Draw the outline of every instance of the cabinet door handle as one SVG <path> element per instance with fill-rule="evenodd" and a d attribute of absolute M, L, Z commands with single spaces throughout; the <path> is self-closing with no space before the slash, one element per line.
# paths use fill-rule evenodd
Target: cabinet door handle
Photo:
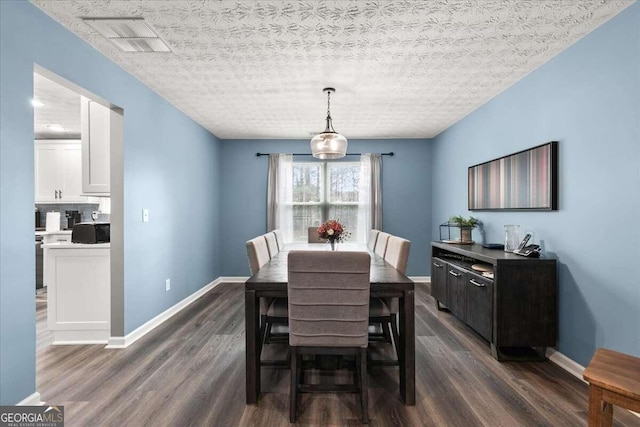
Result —
<path fill-rule="evenodd" d="M 437 268 L 442 268 L 442 265 L 438 263 L 434 262 L 433 265 Z"/>
<path fill-rule="evenodd" d="M 55 199 L 58 199 L 58 190 L 55 190 Z"/>
<path fill-rule="evenodd" d="M 478 282 L 474 279 L 470 279 L 470 283 L 471 283 L 477 287 L 485 287 L 486 285 L 482 283 Z"/>
<path fill-rule="evenodd" d="M 59 198 L 62 199 L 62 190 L 59 190 Z"/>
<path fill-rule="evenodd" d="M 455 277 L 459 277 L 461 274 L 454 272 L 456 271 L 450 270 L 449 269 L 449 274 Z"/>

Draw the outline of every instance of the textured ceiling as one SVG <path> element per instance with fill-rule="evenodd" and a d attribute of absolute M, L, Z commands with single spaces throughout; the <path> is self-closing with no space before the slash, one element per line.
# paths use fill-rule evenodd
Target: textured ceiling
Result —
<path fill-rule="evenodd" d="M 432 138 L 631 4 L 632 0 L 556 0 L 308 1 L 117 1 L 32 0 L 39 7 L 220 138 L 304 138 L 323 130 L 327 99 L 321 88 L 331 85 L 337 89 L 330 105 L 335 129 L 349 138 L 431 137 Z M 144 17 L 170 46 L 172 53 L 123 53 L 82 21 L 82 17 Z"/>
<path fill-rule="evenodd" d="M 34 131 L 36 139 L 49 138 L 47 139 L 56 138 L 64 139 L 73 138 L 80 138 L 81 133 L 80 120 L 80 95 L 73 91 L 34 72 L 34 99 L 44 104 L 34 108 Z M 62 127 L 63 131 L 52 129 L 53 125 Z"/>

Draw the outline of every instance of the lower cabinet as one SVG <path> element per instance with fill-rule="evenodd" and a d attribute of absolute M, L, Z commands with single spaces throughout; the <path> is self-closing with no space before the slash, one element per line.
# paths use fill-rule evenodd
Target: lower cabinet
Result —
<path fill-rule="evenodd" d="M 44 245 L 44 282 L 47 287 L 47 323 L 53 337 L 54 344 L 90 344 L 107 343 L 110 336 L 110 244 L 81 244 L 56 242 Z"/>
<path fill-rule="evenodd" d="M 466 308 L 466 323 L 487 340 L 492 342 L 492 335 L 493 293 L 493 281 L 469 272 L 466 276 L 465 294 Z"/>
<path fill-rule="evenodd" d="M 493 293 L 493 282 L 490 280 L 449 263 L 441 259 L 434 259 L 432 263 L 431 283 L 432 287 L 432 295 L 440 308 L 440 303 L 446 306 L 454 315 L 467 324 L 487 340 L 491 341 L 492 335 Z"/>
<path fill-rule="evenodd" d="M 485 249 L 480 245 L 460 245 L 432 242 L 431 293 L 439 311 L 442 304 L 454 315 L 473 329 L 490 343 L 491 353 L 497 360 L 529 360 L 544 357 L 546 347 L 557 345 L 557 297 L 556 260 L 528 258 L 498 250 Z M 491 266 L 494 279 L 485 277 L 473 270 L 472 266 L 478 263 Z"/>
<path fill-rule="evenodd" d="M 448 300 L 449 302 L 448 307 L 454 315 L 464 322 L 466 322 L 467 313 L 466 306 L 466 292 L 467 272 L 450 264 L 449 265 L 446 272 L 448 273 L 446 283 L 448 294 Z"/>
<path fill-rule="evenodd" d="M 448 263 L 441 259 L 433 257 L 431 265 L 431 293 L 439 307 L 440 302 L 447 305 L 449 300 L 447 294 L 446 278 Z"/>

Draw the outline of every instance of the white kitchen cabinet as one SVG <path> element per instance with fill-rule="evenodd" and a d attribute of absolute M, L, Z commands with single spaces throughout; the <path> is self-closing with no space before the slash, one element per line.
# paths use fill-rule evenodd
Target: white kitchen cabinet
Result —
<path fill-rule="evenodd" d="M 81 96 L 81 127 L 82 149 L 82 190 L 85 195 L 110 196 L 110 148 L 117 138 L 122 138 L 122 115 L 117 112 Z"/>
<path fill-rule="evenodd" d="M 87 197 L 82 194 L 82 159 L 81 144 L 79 140 L 36 140 L 35 145 L 35 203 L 78 203 L 87 202 Z"/>
<path fill-rule="evenodd" d="M 48 328 L 52 333 L 55 344 L 88 344 L 107 343 L 110 335 L 110 244 L 80 244 L 58 242 L 44 245 L 44 282 L 47 287 L 47 316 Z"/>

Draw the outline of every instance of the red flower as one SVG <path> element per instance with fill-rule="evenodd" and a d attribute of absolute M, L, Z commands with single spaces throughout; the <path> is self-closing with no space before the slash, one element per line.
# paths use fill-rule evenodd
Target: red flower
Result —
<path fill-rule="evenodd" d="M 320 238 L 329 240 L 330 241 L 336 241 L 340 242 L 350 237 L 350 233 L 346 231 L 343 225 L 336 220 L 328 220 L 319 227 L 317 231 Z"/>

